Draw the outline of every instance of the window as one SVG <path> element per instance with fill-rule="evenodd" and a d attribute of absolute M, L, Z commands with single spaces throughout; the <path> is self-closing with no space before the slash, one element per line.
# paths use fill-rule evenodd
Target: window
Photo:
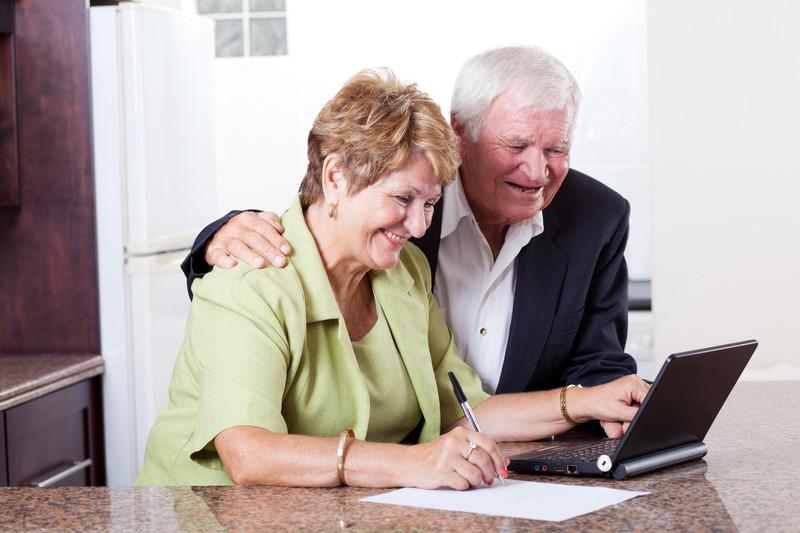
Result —
<path fill-rule="evenodd" d="M 198 12 L 215 20 L 216 24 L 215 36 L 216 46 L 216 57 L 241 57 L 287 55 L 286 0 L 197 0 Z"/>

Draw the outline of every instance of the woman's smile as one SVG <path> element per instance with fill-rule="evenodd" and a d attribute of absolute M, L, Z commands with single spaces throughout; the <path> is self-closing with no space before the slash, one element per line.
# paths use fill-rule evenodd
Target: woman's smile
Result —
<path fill-rule="evenodd" d="M 407 239 L 400 236 L 388 230 L 383 229 L 382 232 L 387 238 L 390 243 L 395 246 L 402 247 Z"/>

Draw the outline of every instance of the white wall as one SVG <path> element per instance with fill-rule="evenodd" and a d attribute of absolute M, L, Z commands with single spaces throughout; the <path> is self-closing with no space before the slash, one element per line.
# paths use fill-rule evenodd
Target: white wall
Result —
<path fill-rule="evenodd" d="M 632 200 L 632 225 L 628 257 L 632 278 L 650 278 L 650 238 L 645 0 L 575 0 L 567 2 L 504 0 L 490 2 L 470 0 L 407 0 L 403 2 L 376 2 L 372 0 L 287 0 L 288 55 L 283 57 L 251 58 L 221 58 L 216 61 L 218 200 L 220 214 L 234 208 L 264 208 L 280 212 L 288 206 L 305 172 L 307 131 L 320 108 L 350 76 L 363 68 L 389 66 L 402 80 L 418 82 L 448 113 L 451 89 L 458 69 L 466 58 L 491 47 L 518 44 L 537 44 L 558 56 L 578 79 L 585 94 L 573 151 L 573 166 L 602 180 Z"/>
<path fill-rule="evenodd" d="M 800 147 L 800 65 L 796 56 L 800 46 L 800 4 L 794 0 L 768 0 L 756 3 L 744 0 L 652 0 L 648 3 L 651 130 L 651 177 L 653 200 L 653 298 L 655 357 L 677 351 L 749 338 L 761 341 L 749 368 L 749 377 L 800 378 L 800 349 L 798 345 L 800 286 L 800 173 L 794 160 Z"/>

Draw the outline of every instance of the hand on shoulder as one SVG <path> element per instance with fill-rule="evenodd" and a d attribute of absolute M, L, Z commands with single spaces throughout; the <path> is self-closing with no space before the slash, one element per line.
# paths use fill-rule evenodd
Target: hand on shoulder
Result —
<path fill-rule="evenodd" d="M 244 211 L 230 219 L 213 237 L 206 250 L 205 259 L 210 266 L 217 266 L 228 269 L 236 265 L 236 261 L 232 256 L 238 257 L 253 268 L 262 268 L 266 266 L 267 261 L 275 267 L 280 268 L 286 265 L 286 256 L 290 253 L 291 249 L 288 243 L 281 235 L 283 228 L 277 214 L 270 212 L 264 212 Z"/>

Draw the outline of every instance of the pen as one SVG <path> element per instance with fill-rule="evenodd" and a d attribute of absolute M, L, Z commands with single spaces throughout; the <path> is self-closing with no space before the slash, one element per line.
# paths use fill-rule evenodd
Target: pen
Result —
<path fill-rule="evenodd" d="M 457 379 L 451 370 L 448 374 L 452 383 L 454 392 L 458 402 L 460 405 L 464 413 L 466 418 L 474 430 L 479 433 L 483 433 L 482 432 L 472 409 Z M 495 476 L 500 480 L 501 484 L 505 485 L 503 478 L 495 471 Z"/>

